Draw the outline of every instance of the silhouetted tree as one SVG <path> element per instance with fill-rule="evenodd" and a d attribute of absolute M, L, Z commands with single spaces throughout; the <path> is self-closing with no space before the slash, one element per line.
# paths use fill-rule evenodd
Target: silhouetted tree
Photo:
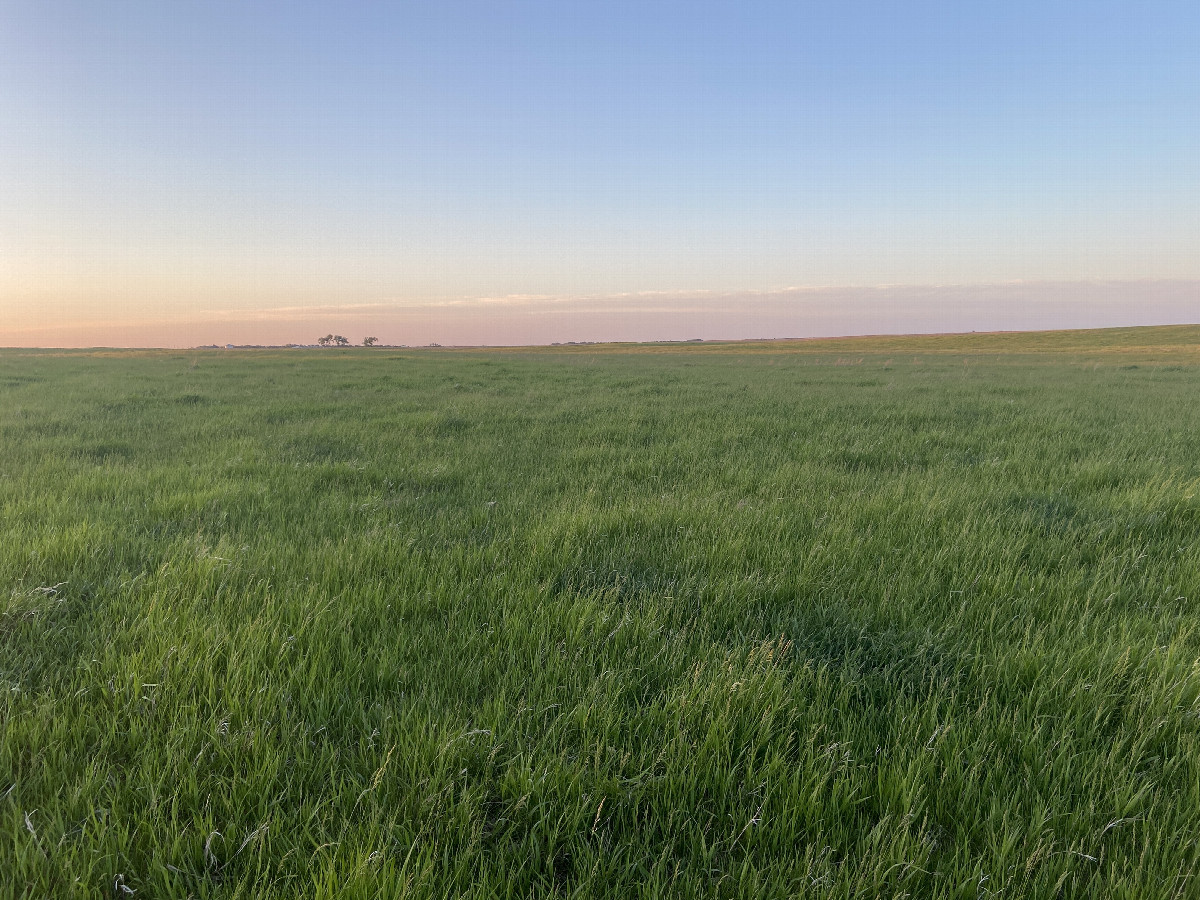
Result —
<path fill-rule="evenodd" d="M 333 343 L 334 337 L 331 333 L 318 339 L 317 343 L 322 347 L 326 347 Z"/>
<path fill-rule="evenodd" d="M 378 343 L 378 338 L 373 336 L 364 337 L 362 344 L 365 347 L 369 347 L 373 346 Z"/>
<path fill-rule="evenodd" d="M 350 342 L 348 339 L 341 335 L 333 335 L 333 341 L 340 347 L 349 346 Z"/>

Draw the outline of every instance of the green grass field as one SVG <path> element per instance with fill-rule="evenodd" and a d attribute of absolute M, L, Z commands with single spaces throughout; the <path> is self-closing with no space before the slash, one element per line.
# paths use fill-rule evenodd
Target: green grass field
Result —
<path fill-rule="evenodd" d="M 0 896 L 49 898 L 618 897 L 1200 897 L 1200 326 L 1049 334 L 520 350 L 0 352 Z"/>

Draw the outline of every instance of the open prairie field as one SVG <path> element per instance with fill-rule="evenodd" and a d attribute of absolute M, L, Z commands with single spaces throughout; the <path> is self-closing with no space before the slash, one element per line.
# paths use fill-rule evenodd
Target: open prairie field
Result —
<path fill-rule="evenodd" d="M 807 342 L 468 350 L 0 352 L 0 896 L 49 898 L 618 897 L 1200 897 L 1200 326 L 1050 334 L 873 338 Z"/>

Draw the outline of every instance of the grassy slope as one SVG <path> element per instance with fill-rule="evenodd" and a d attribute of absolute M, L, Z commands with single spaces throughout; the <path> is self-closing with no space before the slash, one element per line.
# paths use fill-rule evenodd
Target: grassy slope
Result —
<path fill-rule="evenodd" d="M 1200 633 L 1200 327 L 1033 335 L 973 335 L 768 344 L 536 350 L 0 354 L 0 896 L 256 897 L 411 896 L 972 896 L 1185 897 L 1200 893 Z"/>

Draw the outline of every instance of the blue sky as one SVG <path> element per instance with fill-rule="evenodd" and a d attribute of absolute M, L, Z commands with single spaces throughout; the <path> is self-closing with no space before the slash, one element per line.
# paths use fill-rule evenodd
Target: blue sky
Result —
<path fill-rule="evenodd" d="M 719 292 L 735 306 L 787 288 L 1200 279 L 1200 6 L 1184 3 L 328 3 L 0 3 L 0 323 L 23 341 L 60 324 L 219 322 L 223 312 L 279 323 L 282 309 L 416 308 L 488 298 L 569 298 Z"/>

